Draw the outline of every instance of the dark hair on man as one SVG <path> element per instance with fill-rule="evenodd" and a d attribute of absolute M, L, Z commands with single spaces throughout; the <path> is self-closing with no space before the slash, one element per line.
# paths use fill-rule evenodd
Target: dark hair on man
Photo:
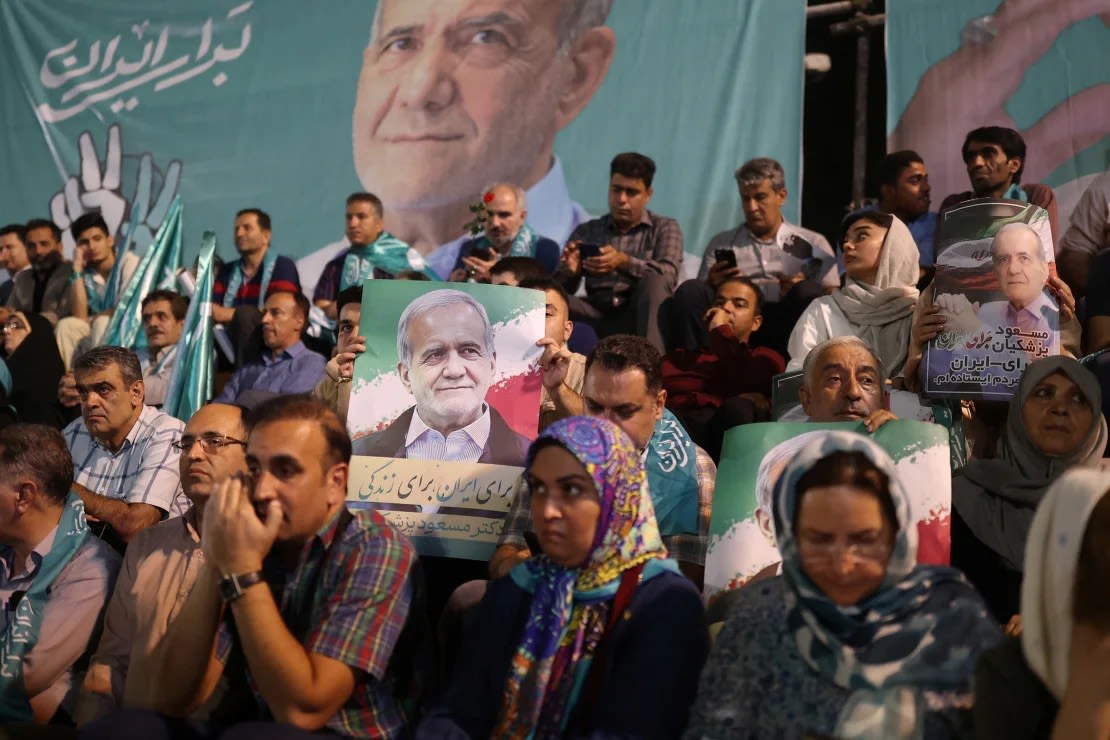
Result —
<path fill-rule="evenodd" d="M 394 274 L 394 279 L 398 280 L 417 281 L 431 281 L 431 278 L 424 272 L 416 270 L 404 270 Z"/>
<path fill-rule="evenodd" d="M 113 365 L 118 366 L 124 383 L 127 387 L 142 379 L 143 375 L 139 360 L 135 352 L 129 349 L 117 346 L 106 345 L 93 348 L 81 355 L 73 364 L 73 373 L 89 371 L 102 371 Z"/>
<path fill-rule="evenodd" d="M 569 314 L 569 295 L 563 286 L 552 278 L 548 276 L 537 278 L 530 278 L 519 282 L 518 287 L 544 291 L 552 291 L 558 294 Z"/>
<path fill-rule="evenodd" d="M 26 229 L 24 225 L 20 224 L 8 224 L 0 228 L 0 237 L 14 233 L 22 244 L 26 245 Z"/>
<path fill-rule="evenodd" d="M 53 427 L 38 424 L 16 423 L 0 430 L 0 478 L 14 482 L 26 477 L 33 479 L 44 494 L 57 504 L 64 502 L 75 478 L 73 462 L 62 433 Z"/>
<path fill-rule="evenodd" d="M 588 375 L 591 366 L 596 362 L 603 369 L 616 373 L 631 369 L 638 369 L 643 372 L 648 390 L 656 394 L 662 387 L 662 356 L 657 348 L 644 338 L 627 334 L 616 334 L 601 339 L 587 357 L 585 371 Z"/>
<path fill-rule="evenodd" d="M 179 294 L 169 290 L 162 289 L 158 289 L 148 293 L 141 301 L 141 308 L 145 308 L 149 303 L 161 301 L 168 301 L 171 305 L 171 310 L 172 314 L 176 320 L 181 321 L 185 319 L 189 305 L 189 299 Z"/>
<path fill-rule="evenodd" d="M 328 450 L 324 468 L 329 468 L 336 464 L 350 462 L 352 451 L 352 443 L 346 428 L 334 411 L 323 402 L 305 394 L 279 396 L 265 401 L 247 415 L 245 421 L 253 432 L 270 423 L 293 420 L 314 422 L 323 434 Z"/>
<path fill-rule="evenodd" d="M 1019 158 L 1022 164 L 1014 174 L 1012 180 L 1015 185 L 1020 183 L 1026 160 L 1026 144 L 1019 132 L 1010 128 L 995 126 L 988 126 L 975 129 L 968 133 L 964 141 L 961 151 L 963 160 L 967 163 L 969 146 L 972 141 L 998 145 L 1009 159 Z"/>
<path fill-rule="evenodd" d="M 78 217 L 72 224 L 70 228 L 71 235 L 75 241 L 79 240 L 82 233 L 91 228 L 98 228 L 103 232 L 105 236 L 112 236 L 107 224 L 99 211 L 85 213 Z"/>
<path fill-rule="evenodd" d="M 337 314 L 342 311 L 345 306 L 352 303 L 356 303 L 361 304 L 363 293 L 363 286 L 361 284 L 349 287 L 339 292 L 337 296 Z"/>
<path fill-rule="evenodd" d="M 276 295 L 286 294 L 292 297 L 302 317 L 305 321 L 307 326 L 311 305 L 307 297 L 301 292 L 296 292 L 285 290 L 270 290 L 267 295 L 267 300 Z"/>
<path fill-rule="evenodd" d="M 646 188 L 651 188 L 656 168 L 655 162 L 647 156 L 634 152 L 625 152 L 615 156 L 611 162 L 610 171 L 610 176 L 617 174 L 630 179 L 639 179 L 643 181 Z"/>
<path fill-rule="evenodd" d="M 518 283 L 526 281 L 548 277 L 548 272 L 539 261 L 534 258 L 519 256 L 510 256 L 498 260 L 490 270 L 490 276 L 501 275 L 505 273 L 513 273 Z"/>
<path fill-rule="evenodd" d="M 379 219 L 384 217 L 382 202 L 379 197 L 371 193 L 365 192 L 358 192 L 350 194 L 346 201 L 346 206 L 356 202 L 363 202 L 370 203 Z"/>
<path fill-rule="evenodd" d="M 892 537 L 900 528 L 893 499 L 890 493 L 890 479 L 861 451 L 838 451 L 820 459 L 799 479 L 796 489 L 796 500 L 793 527 L 796 531 L 802 499 L 806 492 L 813 488 L 834 486 L 851 486 L 875 497 L 879 502 L 882 515 L 889 525 Z"/>
<path fill-rule="evenodd" d="M 55 240 L 60 241 L 62 237 L 62 230 L 51 220 L 38 218 L 28 221 L 24 228 L 26 233 L 34 229 L 45 228 L 50 228 Z"/>
<path fill-rule="evenodd" d="M 761 316 L 765 298 L 764 294 L 760 287 L 751 279 L 746 276 L 740 275 L 727 279 L 718 286 L 718 291 L 725 285 L 729 283 L 739 283 L 745 285 L 753 292 L 755 299 L 754 316 Z"/>
<path fill-rule="evenodd" d="M 924 164 L 922 157 L 915 151 L 906 149 L 889 153 L 880 160 L 877 167 L 877 175 L 879 186 L 896 186 L 898 179 L 903 171 L 911 165 L 917 163 Z"/>
<path fill-rule="evenodd" d="M 259 208 L 251 207 L 242 209 L 236 213 L 236 219 L 244 215 L 255 214 L 259 228 L 267 231 L 271 231 L 271 218 L 269 214 Z"/>
<path fill-rule="evenodd" d="M 1091 511 L 1080 547 L 1077 563 L 1073 595 L 1072 613 L 1075 623 L 1088 625 L 1103 633 L 1110 632 L 1110 591 L 1106 587 L 1110 574 L 1110 496 L 1105 493 Z"/>

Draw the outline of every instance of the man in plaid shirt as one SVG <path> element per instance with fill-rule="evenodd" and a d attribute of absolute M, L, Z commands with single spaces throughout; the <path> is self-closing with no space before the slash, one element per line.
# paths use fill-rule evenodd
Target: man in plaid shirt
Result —
<path fill-rule="evenodd" d="M 160 670 L 154 671 L 153 703 L 160 712 L 180 718 L 208 696 L 224 671 L 231 650 L 239 651 L 263 721 L 235 727 L 235 737 L 283 738 L 314 737 L 321 731 L 348 737 L 396 738 L 404 735 L 410 718 L 404 700 L 415 698 L 409 675 L 424 636 L 416 555 L 410 543 L 373 510 L 348 511 L 345 504 L 351 442 L 339 418 L 320 401 L 303 396 L 283 396 L 261 405 L 255 413 L 247 449 L 248 476 L 228 478 L 205 506 L 201 541 L 206 560 L 195 586 L 162 646 Z M 152 726 L 169 736 L 184 729 L 182 721 L 145 712 L 110 716 L 88 728 L 91 737 L 151 736 Z M 196 736 L 218 736 L 225 728 L 212 727 Z"/>
<path fill-rule="evenodd" d="M 675 417 L 665 410 L 666 392 L 662 387 L 662 355 L 645 338 L 629 335 L 614 335 L 601 340 L 586 360 L 585 378 L 581 395 L 586 415 L 603 417 L 621 427 L 642 452 L 651 496 L 665 545 L 684 573 L 701 588 L 716 474 L 716 467 L 709 455 L 691 440 Z M 532 556 L 524 535 L 531 530 L 530 497 L 526 488 L 521 487 L 506 517 L 501 538 L 490 564 L 491 577 L 496 578 L 506 574 L 514 565 Z M 564 409 L 563 417 L 572 415 Z"/>

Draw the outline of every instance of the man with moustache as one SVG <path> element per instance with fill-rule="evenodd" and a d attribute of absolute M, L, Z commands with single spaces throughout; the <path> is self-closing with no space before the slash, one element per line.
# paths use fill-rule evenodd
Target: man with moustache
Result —
<path fill-rule="evenodd" d="M 379 194 L 390 216 L 390 230 L 420 253 L 439 275 L 448 275 L 463 240 L 462 225 L 471 219 L 470 204 L 487 183 L 503 180 L 522 185 L 531 204 L 529 220 L 536 232 L 561 244 L 588 215 L 569 195 L 561 163 L 553 152 L 555 137 L 583 111 L 605 79 L 615 48 L 615 34 L 605 25 L 613 0 L 488 0 L 384 0 L 377 5 L 357 90 L 352 126 L 355 170 L 365 189 Z M 345 245 L 339 242 L 299 261 L 307 286 Z"/>
<path fill-rule="evenodd" d="M 917 245 L 919 253 L 919 266 L 930 267 L 935 263 L 935 236 L 937 225 L 937 213 L 929 210 L 931 202 L 928 172 L 920 155 L 911 150 L 901 150 L 886 155 L 878 164 L 879 192 L 878 211 L 895 215 L 906 224 Z"/>
<path fill-rule="evenodd" d="M 51 221 L 43 219 L 33 219 L 25 225 L 26 245 L 33 269 L 19 274 L 16 278 L 7 305 L 12 310 L 27 313 L 38 313 L 47 318 L 53 326 L 57 324 L 59 319 L 70 315 L 70 278 L 72 274 L 71 263 L 65 260 L 62 253 L 62 233 L 59 227 Z"/>
<path fill-rule="evenodd" d="M 881 365 L 868 345 L 856 337 L 848 336 L 829 339 L 813 348 L 803 362 L 803 383 L 799 390 L 799 400 L 809 422 L 862 422 L 868 432 L 873 432 L 888 421 L 896 419 L 895 415 L 884 408 L 885 396 Z"/>
<path fill-rule="evenodd" d="M 156 649 L 176 621 L 206 562 L 200 539 L 206 503 L 219 485 L 229 477 L 246 472 L 247 425 L 242 407 L 210 403 L 195 413 L 174 445 L 180 454 L 180 477 L 183 493 L 192 506 L 180 517 L 169 519 L 139 533 L 128 546 L 114 592 L 105 613 L 101 638 L 86 675 L 75 720 L 80 726 L 120 707 L 150 707 Z M 203 720 L 220 697 L 212 697 L 189 715 Z"/>
<path fill-rule="evenodd" d="M 425 293 L 410 303 L 399 317 L 397 342 L 398 372 L 402 382 L 417 402 L 396 418 L 387 428 L 355 441 L 355 454 L 362 455 L 522 466 L 530 441 L 511 429 L 497 410 L 485 402 L 485 396 L 496 370 L 496 357 L 493 333 L 485 308 L 471 296 L 461 291 L 444 289 Z"/>

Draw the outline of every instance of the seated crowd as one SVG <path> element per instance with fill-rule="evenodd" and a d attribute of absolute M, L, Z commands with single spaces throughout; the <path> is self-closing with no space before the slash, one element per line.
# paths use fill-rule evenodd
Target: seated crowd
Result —
<path fill-rule="evenodd" d="M 652 159 L 629 151 L 611 160 L 607 214 L 580 224 L 562 245 L 530 228 L 524 189 L 502 181 L 475 195 L 483 218 L 433 267 L 388 231 L 380 199 L 358 192 L 345 201 L 347 247 L 327 264 L 315 285 L 303 285 L 292 255 L 277 254 L 270 214 L 244 207 L 233 221 L 236 256 L 215 274 L 210 315 L 223 340 L 216 393 L 187 420 L 163 412 L 191 298 L 160 288 L 142 296 L 142 340 L 136 349 L 107 344 L 113 315 L 139 263 L 94 211 L 73 221 L 74 259 L 63 257 L 61 229 L 43 218 L 0 229 L 0 263 L 11 279 L 0 287 L 0 600 L 0 737 L 301 738 L 328 736 L 402 738 L 1110 737 L 1110 474 L 1105 473 L 1109 362 L 1076 357 L 1110 347 L 1110 308 L 1096 284 L 1110 278 L 1110 219 L 1085 197 L 1069 225 L 1059 223 L 1051 187 L 1021 182 L 1026 144 L 1012 129 L 985 127 L 968 133 L 962 151 L 971 190 L 946 196 L 940 210 L 980 197 L 1031 202 L 1048 210 L 1059 273 L 1032 259 L 1060 306 L 1062 353 L 1028 363 L 1009 402 L 947 401 L 952 457 L 951 566 L 918 563 L 918 528 L 904 479 L 871 434 L 932 401 L 919 395 L 922 348 L 944 330 L 947 315 L 933 301 L 938 213 L 932 210 L 926 163 L 912 151 L 893 152 L 880 162 L 878 202 L 846 214 L 835 242 L 784 219 L 785 173 L 774 159 L 754 158 L 735 171 L 744 221 L 710 239 L 695 278 L 685 278 L 683 233 L 676 220 L 648 210 L 656 171 Z M 371 349 L 360 330 L 365 281 L 387 279 L 483 283 L 543 292 L 545 323 L 536 348 L 541 386 L 534 442 L 511 430 L 496 408 L 480 404 L 483 439 L 407 410 L 388 428 L 353 441 L 348 429 L 355 362 Z M 378 509 L 346 505 L 357 453 L 427 459 L 414 428 L 465 441 L 458 459 L 524 467 L 487 564 L 423 555 Z M 815 424 L 759 493 L 756 519 L 782 560 L 705 606 L 704 589 L 717 475 L 730 428 L 784 418 Z M 473 298 L 443 298 L 431 290 L 407 308 L 398 331 L 399 374 L 414 374 L 413 337 L 438 324 L 469 322 L 492 343 L 489 317 Z M 995 269 L 1027 243 L 1030 229 L 1010 224 L 991 243 Z M 855 422 L 856 432 L 819 427 L 830 422 Z"/>

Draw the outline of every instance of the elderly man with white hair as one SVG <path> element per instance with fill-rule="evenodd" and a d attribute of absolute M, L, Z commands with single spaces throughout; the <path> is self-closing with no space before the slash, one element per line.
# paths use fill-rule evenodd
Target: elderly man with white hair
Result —
<path fill-rule="evenodd" d="M 803 383 L 799 390 L 799 399 L 809 422 L 863 422 L 868 432 L 873 432 L 885 423 L 898 417 L 885 408 L 885 389 L 881 366 L 874 353 L 866 343 L 854 336 L 843 336 L 830 339 L 814 347 L 805 358 L 803 365 Z"/>
<path fill-rule="evenodd" d="M 1041 239 L 1033 228 L 1023 222 L 1004 225 L 997 233 L 991 244 L 991 258 L 994 272 L 1006 300 L 984 303 L 979 309 L 978 316 L 981 322 L 990 327 L 1011 327 L 1026 332 L 1040 331 L 1055 335 L 1059 327 L 1059 309 L 1044 290 L 1049 277 L 1049 270 Z"/>
<path fill-rule="evenodd" d="M 458 290 L 442 289 L 428 292 L 413 300 L 400 315 L 397 332 L 398 374 L 406 389 L 414 396 L 416 403 L 397 417 L 387 428 L 354 442 L 354 454 L 375 456 L 523 466 L 529 439 L 512 430 L 498 412 L 485 402 L 485 396 L 496 371 L 494 336 L 485 308 L 468 294 Z"/>

